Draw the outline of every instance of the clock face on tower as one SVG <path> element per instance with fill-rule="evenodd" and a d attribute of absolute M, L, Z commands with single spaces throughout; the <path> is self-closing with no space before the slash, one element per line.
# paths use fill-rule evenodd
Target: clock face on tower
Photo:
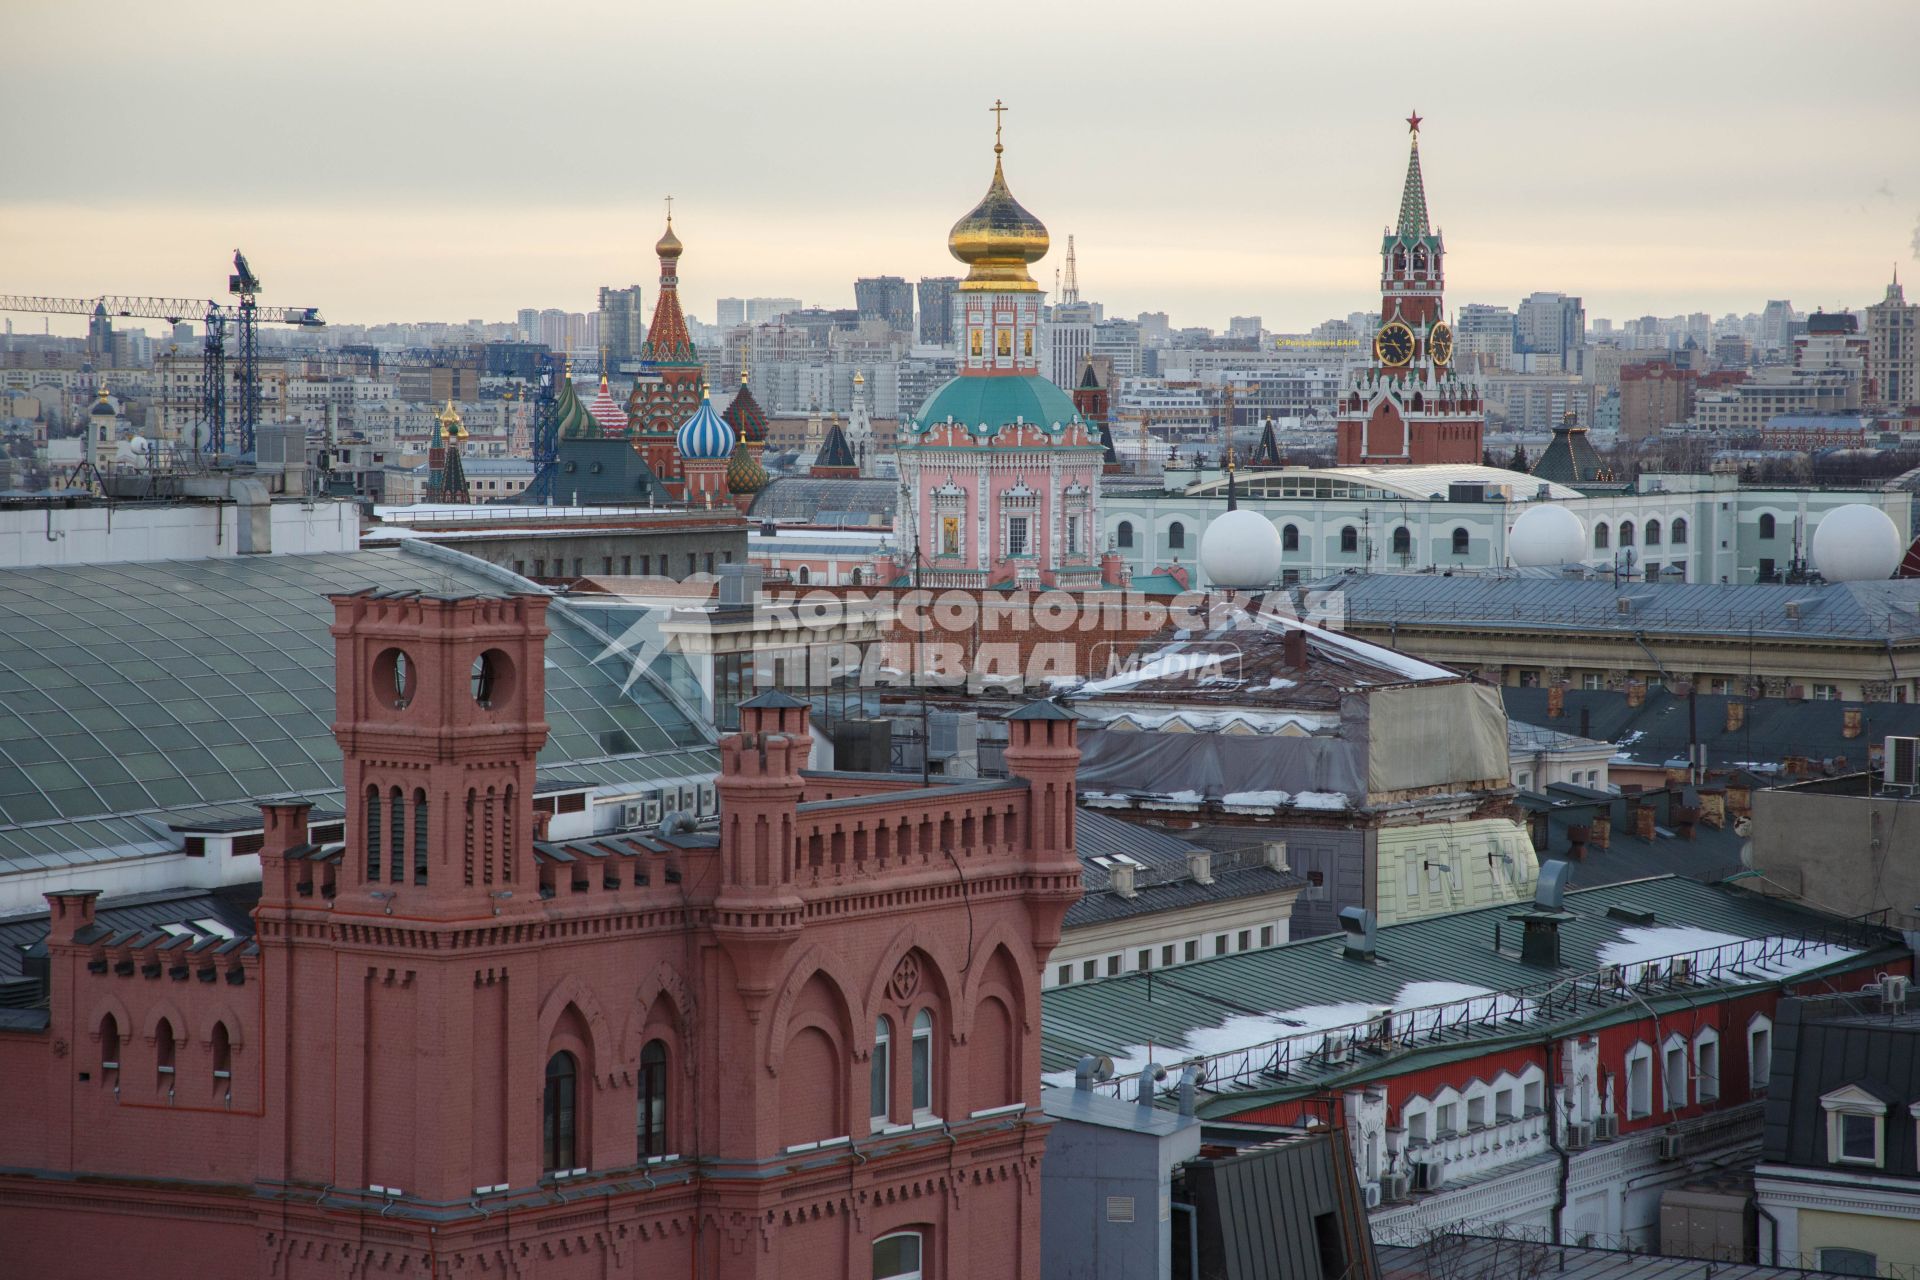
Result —
<path fill-rule="evenodd" d="M 1431 358 L 1435 364 L 1445 366 L 1450 363 L 1453 347 L 1453 337 L 1450 327 L 1443 322 L 1435 324 L 1428 336 L 1428 350 Z"/>
<path fill-rule="evenodd" d="M 1413 332 L 1404 322 L 1395 320 L 1382 327 L 1377 333 L 1374 346 L 1376 358 L 1385 366 L 1400 366 L 1408 364 L 1412 359 L 1415 341 Z"/>

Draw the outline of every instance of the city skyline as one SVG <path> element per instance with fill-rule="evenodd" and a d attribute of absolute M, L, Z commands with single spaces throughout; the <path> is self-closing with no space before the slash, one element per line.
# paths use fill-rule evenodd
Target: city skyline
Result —
<path fill-rule="evenodd" d="M 947 31 L 872 5 L 846 6 L 828 31 L 785 13 L 758 14 L 753 41 L 738 37 L 741 6 L 674 16 L 682 55 L 609 89 L 608 59 L 648 30 L 632 12 L 591 5 L 578 21 L 596 40 L 525 42 L 504 5 L 386 12 L 349 4 L 322 30 L 288 12 L 251 13 L 244 63 L 155 12 L 107 4 L 100 22 L 40 9 L 0 17 L 0 28 L 42 55 L 0 90 L 0 139 L 37 162 L 0 181 L 0 289 L 55 294 L 214 292 L 235 244 L 259 266 L 272 302 L 317 306 L 335 323 L 509 318 L 523 306 L 591 310 L 599 286 L 648 281 L 666 194 L 675 195 L 688 311 L 710 320 L 716 297 L 793 293 L 811 304 L 849 307 L 857 275 L 953 275 L 943 233 L 986 183 L 993 93 L 1007 97 L 1008 180 L 1054 233 L 1055 250 L 1034 269 L 1044 288 L 1076 235 L 1083 291 L 1117 315 L 1166 310 L 1176 324 L 1221 328 L 1237 313 L 1289 332 L 1369 306 L 1377 231 L 1394 213 L 1409 109 L 1419 109 L 1433 215 L 1448 237 L 1450 299 L 1509 304 L 1538 289 L 1581 295 L 1591 317 L 1752 312 L 1779 296 L 1804 309 L 1865 306 L 1915 253 L 1920 159 L 1889 144 L 1890 122 L 1913 117 L 1920 93 L 1898 69 L 1920 19 L 1904 4 L 1861 5 L 1848 12 L 1887 39 L 1809 44 L 1788 5 L 1748 5 L 1739 26 L 1632 5 L 1601 29 L 1569 16 L 1470 3 L 1424 38 L 1445 76 L 1413 75 L 1386 91 L 1341 53 L 1382 49 L 1378 13 L 1277 13 L 1231 5 L 1207 15 L 1203 39 L 1162 42 L 1123 8 L 1097 28 L 1070 14 L 1022 11 L 1021 22 Z M 36 103 L 59 101 L 75 137 L 122 131 L 135 104 L 161 100 L 177 131 L 148 133 L 138 145 L 35 152 Z M 929 57 L 993 69 L 965 92 L 921 93 Z M 1150 91 L 1093 98 L 1062 66 L 1093 67 Z M 221 102 L 292 103 L 206 131 L 196 123 Z M 797 136 L 775 126 L 766 106 L 799 97 L 809 104 Z M 292 90 L 313 83 L 325 110 L 305 113 Z M 1660 23 L 1655 46 L 1634 35 L 1633 12 Z M 470 130 L 445 129 L 449 93 Z M 92 90 L 75 94 L 71 71 L 83 64 Z M 860 76 L 819 75 L 853 57 Z"/>

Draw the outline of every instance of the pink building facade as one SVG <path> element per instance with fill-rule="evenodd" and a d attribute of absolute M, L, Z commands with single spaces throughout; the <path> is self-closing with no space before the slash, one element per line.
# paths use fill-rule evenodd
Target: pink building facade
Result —
<path fill-rule="evenodd" d="M 551 843 L 532 801 L 534 758 L 544 740 L 544 597 L 450 598 L 361 594 L 336 597 L 338 723 L 348 810 L 344 839 L 318 843 L 305 805 L 267 805 L 254 935 L 222 942 L 103 927 L 92 891 L 51 894 L 46 1026 L 0 1030 L 0 1079 L 15 1102 L 0 1113 L 0 1236 L 19 1275 L 555 1277 L 1016 1277 L 1038 1272 L 1039 975 L 1080 882 L 1073 845 L 1075 722 L 1049 703 L 1014 714 L 1006 780 L 924 788 L 801 770 L 811 744 L 806 706 L 775 691 L 742 706 L 740 731 L 721 742 L 720 831 L 640 831 Z"/>
<path fill-rule="evenodd" d="M 934 393 L 900 429 L 896 449 L 902 492 L 896 530 L 901 567 L 927 586 L 986 588 L 1006 586 L 1091 589 L 1103 583 L 1101 549 L 1095 544 L 1104 447 L 1093 426 L 1081 418 L 1068 394 L 1039 373 L 1041 298 L 1027 268 L 1050 247 L 1046 228 L 1013 198 L 1005 182 L 996 141 L 996 167 L 987 195 L 951 230 L 949 250 L 970 268 L 955 297 L 964 361 L 961 373 Z"/>

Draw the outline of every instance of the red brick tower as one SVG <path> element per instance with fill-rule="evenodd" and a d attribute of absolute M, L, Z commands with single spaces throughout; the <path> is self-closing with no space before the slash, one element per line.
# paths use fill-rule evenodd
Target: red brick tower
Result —
<path fill-rule="evenodd" d="M 1418 147 L 1420 116 L 1410 115 L 1410 156 L 1397 223 L 1382 236 L 1381 325 L 1373 340 L 1374 365 L 1358 370 L 1342 398 L 1337 423 L 1340 465 L 1481 463 L 1484 408 L 1477 385 L 1454 372 L 1453 335 L 1443 317 L 1444 251 L 1441 234 L 1429 221 Z"/>
<path fill-rule="evenodd" d="M 682 495 L 683 475 L 675 438 L 678 427 L 694 415 L 702 399 L 703 369 L 690 338 L 677 293 L 678 262 L 684 247 L 674 232 L 669 215 L 666 231 L 656 245 L 660 268 L 656 307 L 641 354 L 642 369 L 626 404 L 635 445 L 653 471 L 676 498 Z"/>

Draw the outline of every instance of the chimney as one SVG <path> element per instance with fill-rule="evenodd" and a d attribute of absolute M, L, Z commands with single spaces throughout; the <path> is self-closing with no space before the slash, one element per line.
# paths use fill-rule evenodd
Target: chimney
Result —
<path fill-rule="evenodd" d="M 1308 649 L 1306 632 L 1303 628 L 1293 627 L 1284 632 L 1283 649 L 1283 656 L 1286 666 L 1294 670 L 1304 669 L 1308 664 Z"/>
<path fill-rule="evenodd" d="M 1210 852 L 1202 849 L 1190 849 L 1187 855 L 1189 875 L 1196 884 L 1209 885 L 1213 883 Z"/>
<path fill-rule="evenodd" d="M 1637 838 L 1649 842 L 1653 841 L 1655 837 L 1656 816 L 1653 806 L 1644 800 L 1636 801 L 1633 810 L 1634 831 Z"/>
<path fill-rule="evenodd" d="M 1284 872 L 1289 869 L 1287 861 L 1287 841 L 1266 841 L 1263 845 L 1263 861 L 1265 866 L 1273 870 Z"/>
<path fill-rule="evenodd" d="M 1591 828 L 1589 824 L 1578 823 L 1567 826 L 1569 845 L 1567 853 L 1569 860 L 1582 861 L 1586 858 L 1588 850 L 1587 846 L 1591 836 Z"/>
<path fill-rule="evenodd" d="M 1126 899 L 1131 899 L 1137 896 L 1135 881 L 1136 868 L 1131 862 L 1117 862 L 1108 868 L 1109 887 L 1114 894 Z"/>
<path fill-rule="evenodd" d="M 1560 719 L 1564 713 L 1565 682 L 1555 681 L 1549 686 L 1547 704 L 1547 716 L 1551 719 Z"/>
<path fill-rule="evenodd" d="M 1611 817 L 1606 811 L 1595 815 L 1591 824 L 1591 844 L 1603 851 L 1610 847 Z"/>
<path fill-rule="evenodd" d="M 1565 888 L 1570 875 L 1570 866 L 1566 861 L 1552 860 L 1541 865 L 1537 881 L 1533 910 L 1517 917 L 1523 924 L 1522 963 L 1546 967 L 1558 967 L 1561 960 L 1561 942 L 1558 930 L 1562 920 L 1571 918 L 1565 910 L 1564 901 Z"/>
<path fill-rule="evenodd" d="M 1646 689 L 1645 681 L 1637 678 L 1629 679 L 1626 688 L 1626 698 L 1627 706 L 1631 708 L 1639 708 L 1644 704 Z"/>
<path fill-rule="evenodd" d="M 45 894 L 51 913 L 50 941 L 56 938 L 64 942 L 73 942 L 76 935 L 94 922 L 96 903 L 102 892 L 98 890 L 62 890 Z"/>
<path fill-rule="evenodd" d="M 1728 733 L 1739 731 L 1744 726 L 1745 718 L 1745 704 L 1742 700 L 1730 698 L 1726 703 L 1725 720 L 1725 728 Z"/>
<path fill-rule="evenodd" d="M 1853 739 L 1861 736 L 1863 725 L 1863 708 L 1848 708 L 1843 711 L 1843 737 L 1847 739 Z"/>

